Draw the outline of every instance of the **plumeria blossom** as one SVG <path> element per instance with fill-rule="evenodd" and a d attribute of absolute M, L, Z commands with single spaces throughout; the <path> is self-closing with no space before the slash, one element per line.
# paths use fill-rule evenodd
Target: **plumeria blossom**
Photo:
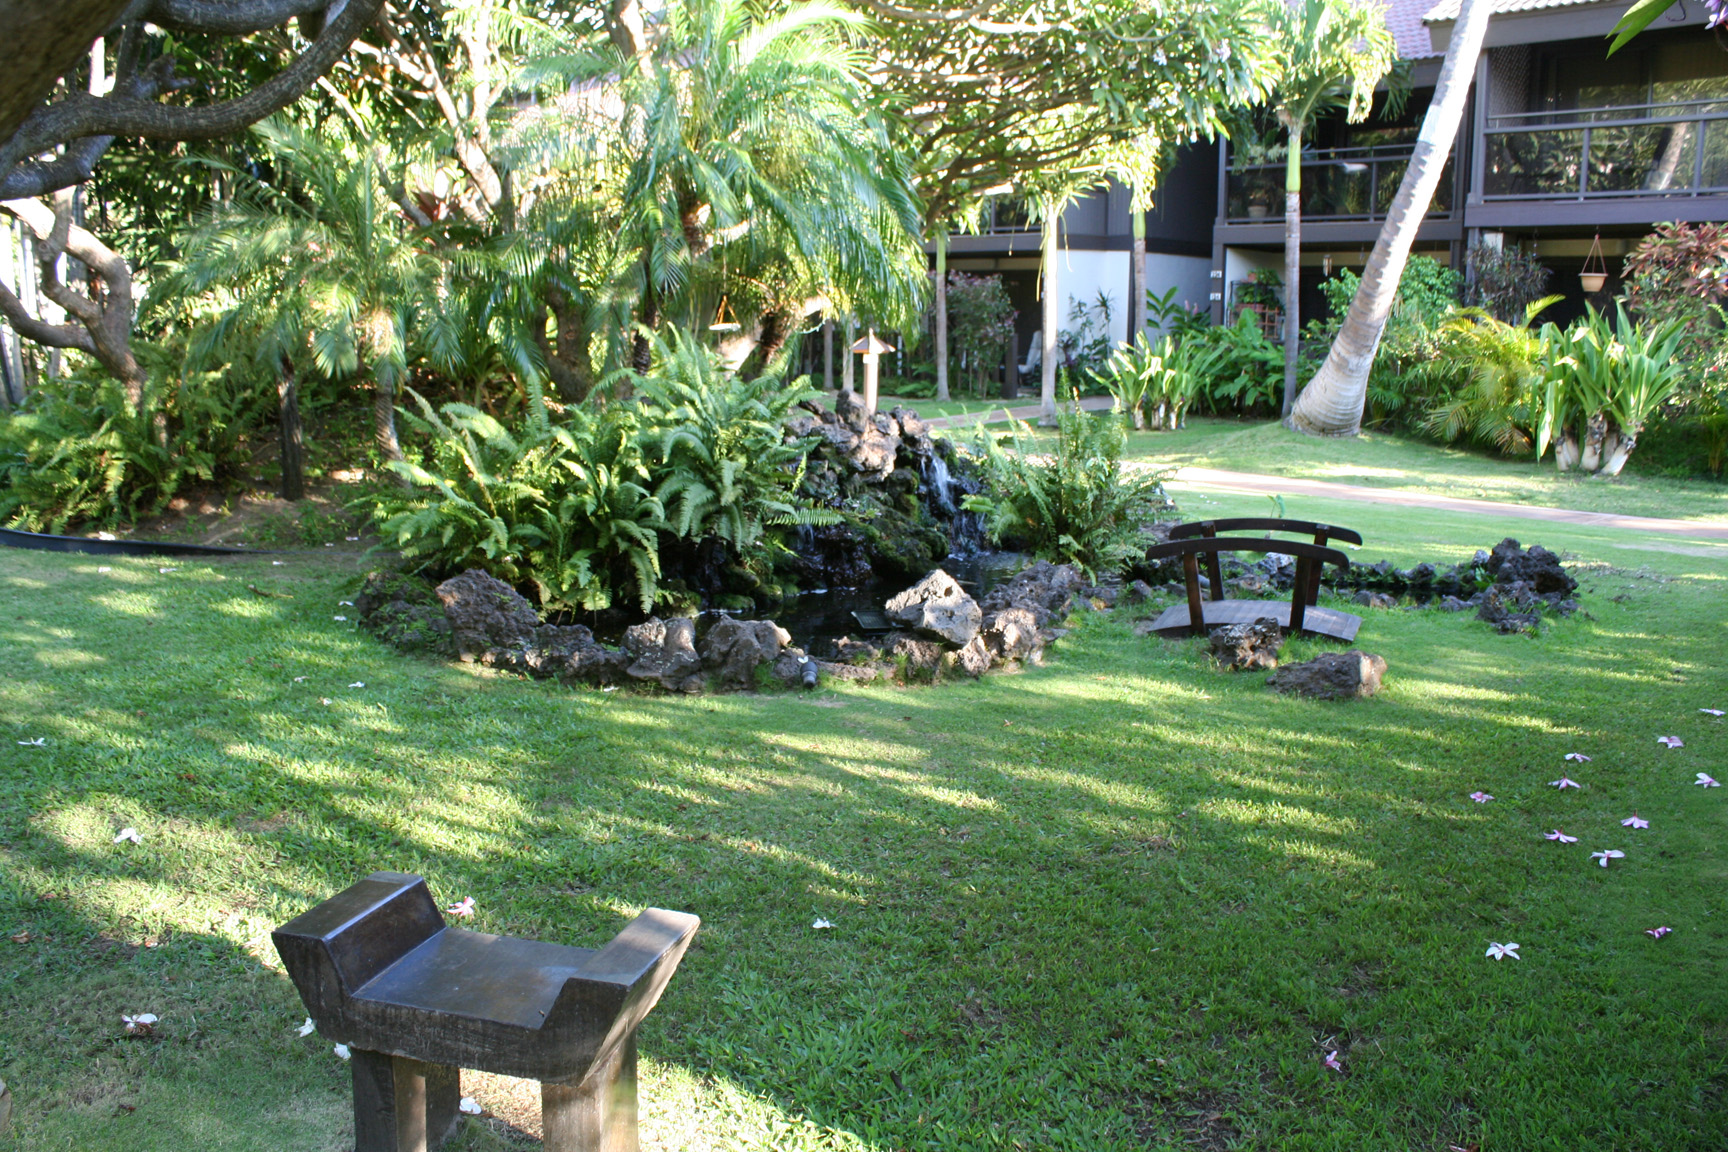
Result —
<path fill-rule="evenodd" d="M 351 1058 L 351 1052 L 349 1048 L 346 1044 L 336 1044 L 333 1049 L 334 1054 L 342 1060 L 346 1061 Z"/>
<path fill-rule="evenodd" d="M 1650 826 L 1648 820 L 1641 818 L 1635 814 L 1621 822 L 1622 826 L 1634 829 L 1646 829 Z"/>
<path fill-rule="evenodd" d="M 832 929 L 836 926 L 827 919 L 818 917 L 812 924 L 812 928 L 817 930 Z"/>
<path fill-rule="evenodd" d="M 307 1017 L 304 1023 L 298 1029 L 298 1036 L 302 1038 L 306 1037 L 313 1033 L 316 1029 L 316 1024 L 312 1018 Z"/>
<path fill-rule="evenodd" d="M 1581 789 L 1581 785 L 1567 777 L 1563 775 L 1559 780 L 1549 782 L 1551 786 L 1561 790 L 1568 788 Z"/>
<path fill-rule="evenodd" d="M 1518 954 L 1519 944 L 1515 943 L 1500 944 L 1491 942 L 1485 955 L 1489 958 L 1498 961 L 1508 958 L 1516 960 L 1522 960 Z"/>
<path fill-rule="evenodd" d="M 37 737 L 32 739 L 16 741 L 20 746 L 40 747 L 46 747 L 46 737 Z"/>
<path fill-rule="evenodd" d="M 1617 859 L 1624 858 L 1625 854 L 1619 850 L 1604 850 L 1606 851 L 1595 852 L 1591 854 L 1591 858 L 1598 860 L 1601 867 L 1606 868 L 1610 859 Z"/>
<path fill-rule="evenodd" d="M 446 914 L 460 918 L 467 918 L 472 916 L 475 910 L 474 906 L 475 902 L 473 897 L 469 896 L 445 909 Z"/>
<path fill-rule="evenodd" d="M 321 699 L 321 704 L 328 706 L 332 704 L 332 700 L 326 697 Z"/>
<path fill-rule="evenodd" d="M 1707 18 L 1706 28 L 1711 29 L 1728 25 L 1728 0 L 1704 0 Z"/>
<path fill-rule="evenodd" d="M 1574 762 L 1587 763 L 1592 761 L 1592 757 L 1585 754 L 1574 752 L 1569 752 L 1562 757 L 1567 761 Z"/>
<path fill-rule="evenodd" d="M 459 1112 L 465 1114 L 478 1116 L 483 1114 L 484 1110 L 473 1097 L 463 1097 L 459 1103 Z"/>
<path fill-rule="evenodd" d="M 333 616 L 333 620 L 337 622 L 347 622 L 347 616 L 338 614 Z"/>
<path fill-rule="evenodd" d="M 360 540 L 360 537 L 356 535 L 345 536 L 346 541 L 351 542 L 355 542 Z"/>
<path fill-rule="evenodd" d="M 1723 709 L 1707 708 L 1699 708 L 1698 712 L 1715 717 L 1722 717 L 1727 714 Z"/>
<path fill-rule="evenodd" d="M 365 687 L 365 683 L 361 681 L 358 681 L 349 683 L 348 687 L 357 689 Z"/>
<path fill-rule="evenodd" d="M 1568 843 L 1577 843 L 1578 837 L 1572 836 L 1565 834 L 1560 829 L 1555 829 L 1545 834 L 1545 839 L 1565 844 Z"/>
<path fill-rule="evenodd" d="M 1659 926 L 1655 928 L 1645 930 L 1645 934 L 1649 935 L 1656 939 L 1660 939 L 1674 930 L 1668 926 Z"/>
<path fill-rule="evenodd" d="M 122 1018 L 127 1034 L 145 1036 L 150 1035 L 155 1024 L 159 1022 L 159 1017 L 152 1013 L 143 1013 L 136 1015 L 123 1014 Z"/>
<path fill-rule="evenodd" d="M 1342 1065 L 1337 1058 L 1339 1053 L 1335 1050 L 1328 1053 L 1324 1059 L 1324 1066 L 1332 1070 L 1339 1072 L 1343 1071 Z"/>
<path fill-rule="evenodd" d="M 133 827 L 126 827 L 116 834 L 112 842 L 116 844 L 129 841 L 134 844 L 141 844 L 141 837 L 137 829 Z"/>
<path fill-rule="evenodd" d="M 163 567 L 158 569 L 160 574 L 169 574 L 174 573 L 178 569 L 170 567 Z"/>
<path fill-rule="evenodd" d="M 355 601 L 349 600 L 343 600 L 338 602 L 338 606 L 354 606 Z"/>
<path fill-rule="evenodd" d="M 274 560 L 271 562 L 273 566 L 284 566 L 286 562 L 278 560 Z"/>
<path fill-rule="evenodd" d="M 1481 791 L 1477 791 L 1469 794 L 1469 798 L 1478 803 L 1486 803 L 1491 801 L 1495 798 L 1491 795 Z"/>
<path fill-rule="evenodd" d="M 1658 736 L 1656 739 L 1657 742 L 1671 749 L 1676 749 L 1684 746 L 1683 741 L 1677 736 Z"/>
<path fill-rule="evenodd" d="M 303 676 L 297 676 L 293 678 L 293 682 L 298 683 L 302 683 L 307 680 L 307 676 L 301 675 Z"/>
<path fill-rule="evenodd" d="M 1706 773 L 1698 772 L 1694 784 L 1708 788 L 1720 787 L 1719 783 L 1713 778 Z"/>
<path fill-rule="evenodd" d="M 101 566 L 96 570 L 100 573 L 108 573 L 112 572 L 112 568 L 108 566 Z"/>

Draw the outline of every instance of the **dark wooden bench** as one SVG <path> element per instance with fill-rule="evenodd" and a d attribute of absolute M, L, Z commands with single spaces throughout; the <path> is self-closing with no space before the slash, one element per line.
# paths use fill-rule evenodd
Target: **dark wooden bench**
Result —
<path fill-rule="evenodd" d="M 1272 617 L 1287 635 L 1306 633 L 1352 642 L 1361 624 L 1360 617 L 1315 605 L 1320 571 L 1327 562 L 1347 571 L 1349 562 L 1343 552 L 1309 543 L 1258 537 L 1192 536 L 1153 546 L 1147 553 L 1147 560 L 1182 558 L 1187 603 L 1166 609 L 1153 624 L 1153 631 L 1166 636 L 1205 635 L 1210 628 Z M 1231 600 L 1224 597 L 1219 554 L 1238 552 L 1275 552 L 1295 557 L 1296 565 L 1289 604 L 1258 600 Z M 1209 603 L 1201 596 L 1199 559 L 1207 556 L 1212 599 Z"/>
<path fill-rule="evenodd" d="M 700 924 L 695 915 L 647 909 L 600 951 L 448 928 L 422 877 L 379 871 L 274 931 L 275 945 L 321 1035 L 352 1049 L 356 1152 L 431 1152 L 450 1134 L 458 1118 L 459 1070 L 463 1067 L 542 1081 L 544 1147 L 550 1152 L 637 1152 L 636 1029 L 658 1000 Z"/>
<path fill-rule="evenodd" d="M 1360 546 L 1362 537 L 1353 530 L 1321 523 L 1266 517 L 1241 517 L 1192 522 L 1176 525 L 1170 532 L 1169 539 L 1213 538 L 1222 533 L 1252 531 L 1281 532 L 1311 536 L 1313 545 L 1326 547 L 1333 539 Z M 1223 599 L 1221 565 L 1216 552 L 1207 554 L 1207 573 L 1214 601 Z M 1311 606 L 1316 603 L 1321 565 L 1314 565 L 1307 602 Z M 1292 554 L 1282 549 L 1271 549 L 1286 554 Z"/>

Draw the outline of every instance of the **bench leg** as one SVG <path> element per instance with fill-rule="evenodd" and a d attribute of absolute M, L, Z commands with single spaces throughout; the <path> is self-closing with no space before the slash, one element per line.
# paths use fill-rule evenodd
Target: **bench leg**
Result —
<path fill-rule="evenodd" d="M 543 1141 L 546 1152 L 639 1152 L 636 1077 L 637 1056 L 635 1034 L 631 1034 L 579 1084 L 542 1083 L 542 1109 Z"/>
<path fill-rule="evenodd" d="M 353 1076 L 356 1152 L 435 1152 L 453 1130 L 459 1117 L 459 1071 L 453 1068 L 355 1048 L 350 1055 Z"/>

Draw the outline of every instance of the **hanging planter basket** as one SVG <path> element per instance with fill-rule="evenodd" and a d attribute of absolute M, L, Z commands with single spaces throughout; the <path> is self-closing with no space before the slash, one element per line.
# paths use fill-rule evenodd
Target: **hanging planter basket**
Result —
<path fill-rule="evenodd" d="M 1586 295 L 1602 291 L 1608 278 L 1605 259 L 1601 251 L 1599 233 L 1597 233 L 1580 275 L 1581 286 Z"/>

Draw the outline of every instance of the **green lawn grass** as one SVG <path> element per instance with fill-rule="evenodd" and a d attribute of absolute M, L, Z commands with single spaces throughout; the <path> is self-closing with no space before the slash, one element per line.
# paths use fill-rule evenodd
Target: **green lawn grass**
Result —
<path fill-rule="evenodd" d="M 903 398 L 884 396 L 879 398 L 877 410 L 886 411 L 896 406 L 906 407 L 925 419 L 966 414 L 1039 403 L 1035 395 L 1029 399 L 1006 401 L 999 399 L 968 399 L 958 398 L 943 402 L 931 399 Z"/>
<path fill-rule="evenodd" d="M 422 872 L 440 900 L 476 898 L 475 928 L 593 945 L 649 903 L 699 913 L 704 929 L 642 1036 L 645 1146 L 658 1149 L 1445 1149 L 1716 1149 L 1726 1144 L 1728 790 L 1692 787 L 1698 770 L 1728 778 L 1728 726 L 1696 709 L 1728 706 L 1725 546 L 1596 529 L 1293 499 L 1287 512 L 1360 527 L 1364 559 L 1454 559 L 1509 534 L 1571 553 L 1586 570 L 1585 612 L 1534 637 L 1496 635 L 1468 616 L 1394 610 L 1369 614 L 1359 642 L 1390 661 L 1386 690 L 1375 700 L 1343 705 L 1271 697 L 1256 676 L 1214 672 L 1196 644 L 1134 637 L 1132 610 L 1079 616 L 1047 666 L 970 685 L 690 698 L 578 690 L 398 656 L 340 620 L 358 561 L 330 553 L 205 564 L 0 552 L 10 608 L 0 634 L 9 674 L 0 690 L 0 1072 L 18 1101 L 6 1149 L 346 1149 L 347 1071 L 323 1040 L 295 1036 L 304 1012 L 268 945 L 270 928 L 375 867 Z M 1192 514 L 1255 510 L 1263 499 L 1194 495 Z M 471 1121 L 457 1148 L 504 1148 L 509 1132 Z M 124 1039 L 120 1014 L 160 1014 L 153 1038 Z M 1486 960 L 1489 941 L 1521 943 L 1519 962 Z M 1608 847 L 1628 854 L 1604 871 L 1587 854 Z M 505 1088 L 480 1082 L 482 1102 L 504 1109 Z M 1565 770 L 1586 788 L 1562 793 L 1545 786 Z M 1582 839 L 1564 847 L 1541 838 L 1556 825 Z"/>
<path fill-rule="evenodd" d="M 1185 465 L 1329 481 L 1419 493 L 1466 497 L 1541 506 L 1682 519 L 1719 524 L 1728 523 L 1728 483 L 1643 476 L 1633 472 L 1612 480 L 1557 473 L 1551 459 L 1539 464 L 1527 459 L 1516 460 L 1378 432 L 1345 439 L 1321 439 L 1293 433 L 1274 422 L 1242 422 L 1195 418 L 1182 431 L 1131 433 L 1128 456 L 1174 466 Z"/>

